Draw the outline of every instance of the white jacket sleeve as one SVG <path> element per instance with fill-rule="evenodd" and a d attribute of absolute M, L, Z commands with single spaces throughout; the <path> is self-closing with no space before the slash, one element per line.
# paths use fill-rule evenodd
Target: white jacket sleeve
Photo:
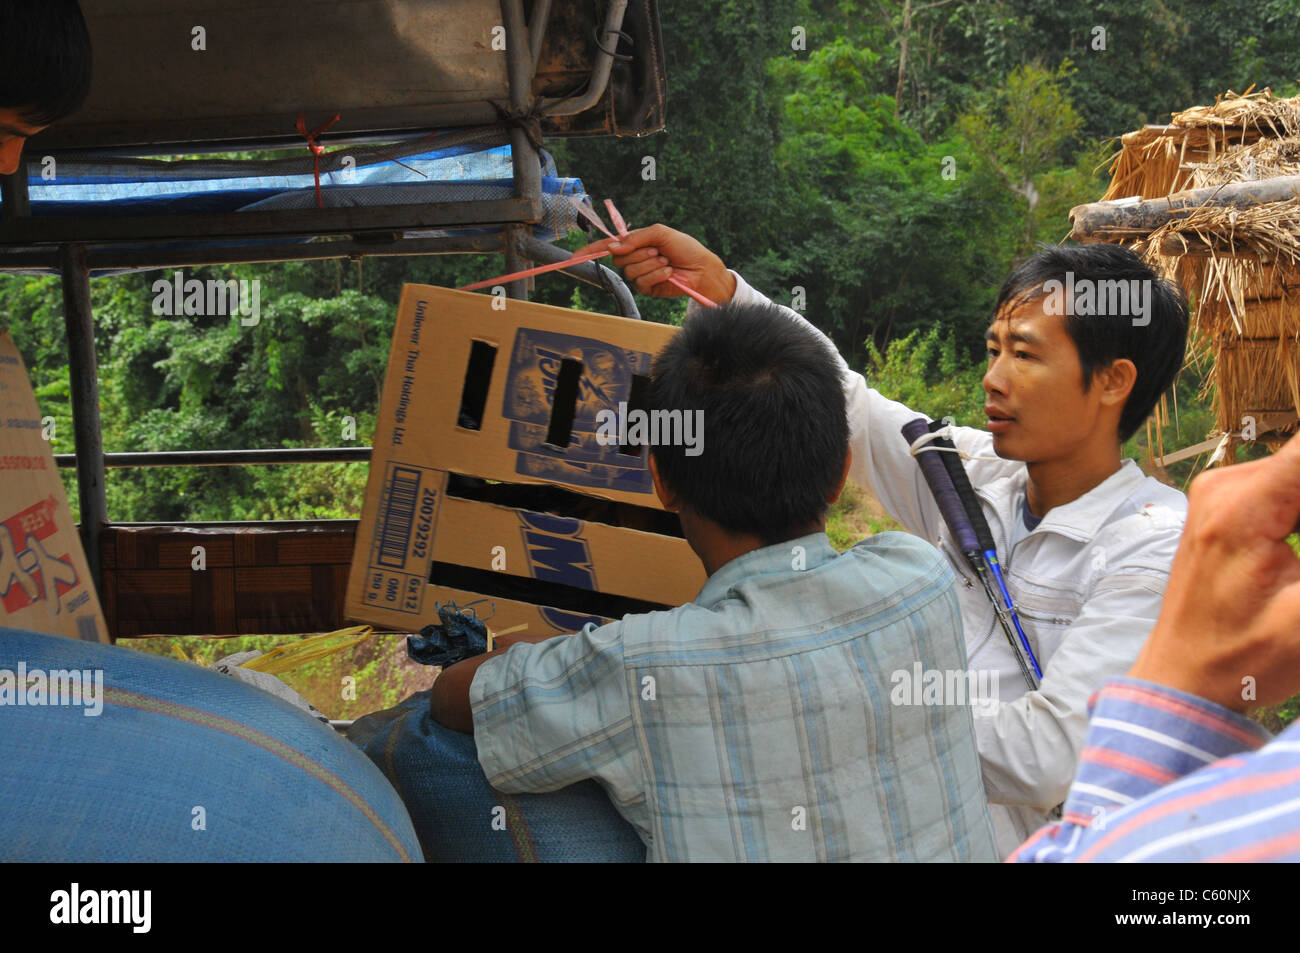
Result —
<path fill-rule="evenodd" d="M 910 532 L 934 544 L 940 533 L 943 518 L 901 433 L 903 425 L 916 418 L 931 419 L 897 402 L 887 399 L 868 386 L 862 374 L 851 370 L 830 341 L 821 331 L 792 309 L 777 305 L 782 311 L 823 336 L 835 354 L 843 376 L 850 430 L 850 445 L 853 457 L 849 478 L 871 493 L 894 519 Z M 992 457 L 991 435 L 983 431 L 965 427 L 956 429 L 955 442 L 963 452 Z M 978 483 L 1009 472 L 1019 465 L 1009 461 L 970 461 L 968 468 L 974 482 Z M 733 271 L 737 286 L 732 301 L 738 303 L 774 304 Z M 702 308 L 692 301 L 687 310 L 688 317 Z"/>
<path fill-rule="evenodd" d="M 1169 573 L 1128 568 L 1106 574 L 1094 588 L 1080 615 L 1074 619 L 1046 668 L 1039 689 L 1009 702 L 997 703 L 991 715 L 975 718 L 978 749 L 982 760 L 986 791 L 991 802 L 1032 807 L 1046 813 L 1064 800 L 1072 782 L 1088 727 L 1088 700 L 1108 677 L 1124 675 L 1131 667 L 1159 614 Z M 1175 537 L 1159 547 L 1169 549 L 1169 560 L 1178 541 Z"/>

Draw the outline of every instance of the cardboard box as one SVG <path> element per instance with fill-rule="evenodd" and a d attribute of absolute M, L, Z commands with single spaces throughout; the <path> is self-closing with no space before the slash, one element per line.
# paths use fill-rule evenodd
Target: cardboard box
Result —
<path fill-rule="evenodd" d="M 408 630 L 436 621 L 435 602 L 492 600 L 478 610 L 494 632 L 525 627 L 529 633 L 574 631 L 588 620 L 602 622 L 627 612 L 680 605 L 694 598 L 705 581 L 704 569 L 684 539 L 616 523 L 646 524 L 663 511 L 653 490 L 644 451 L 635 455 L 596 440 L 598 413 L 633 401 L 638 376 L 648 381 L 652 359 L 677 330 L 673 327 L 516 301 L 497 311 L 492 296 L 408 284 L 400 301 L 345 604 L 347 618 Z M 456 486 L 487 480 L 515 486 L 566 488 L 564 514 L 467 498 Z M 575 512 L 603 509 L 605 518 L 581 518 Z"/>
<path fill-rule="evenodd" d="M 110 642 L 110 637 L 49 442 L 43 436 L 40 410 L 21 358 L 8 332 L 0 330 L 0 625 L 91 641 Z"/>
<path fill-rule="evenodd" d="M 461 608 L 470 607 L 478 617 L 486 623 L 493 637 L 518 632 L 533 634 L 557 635 L 580 631 L 589 621 L 599 626 L 613 620 L 594 614 L 569 612 L 551 607 L 502 598 L 488 597 L 481 594 L 442 586 L 429 586 L 427 592 L 427 605 L 431 608 L 439 603 L 445 605 L 451 603 Z"/>
<path fill-rule="evenodd" d="M 562 485 L 600 498 L 658 508 L 644 456 L 625 453 L 615 446 L 601 446 L 596 439 L 598 413 L 630 401 L 634 377 L 649 378 L 653 357 L 677 331 L 670 326 L 517 301 L 500 310 L 493 308 L 494 296 L 409 284 L 403 290 L 387 372 L 375 445 L 393 459 L 406 458 L 460 474 L 525 483 Z M 548 440 L 558 410 L 572 414 L 571 428 L 562 428 L 565 446 Z M 480 429 L 463 426 L 462 410 L 469 404 Z M 581 369 L 576 383 L 565 373 Z"/>

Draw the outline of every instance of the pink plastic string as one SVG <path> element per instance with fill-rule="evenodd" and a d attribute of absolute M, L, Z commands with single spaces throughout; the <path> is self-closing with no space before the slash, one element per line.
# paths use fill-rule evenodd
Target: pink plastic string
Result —
<path fill-rule="evenodd" d="M 616 237 L 606 226 L 593 209 L 574 195 L 569 195 L 570 202 L 577 211 L 600 231 L 610 238 Z"/>
<path fill-rule="evenodd" d="M 562 261 L 519 271 L 463 286 L 457 290 L 470 291 L 498 284 L 503 284 L 531 276 L 565 268 L 612 254 L 609 250 L 575 257 Z M 605 199 L 605 205 L 617 232 L 617 236 L 611 232 L 593 209 L 574 196 L 569 196 L 569 201 L 578 212 L 608 237 L 626 238 L 628 234 L 627 224 L 611 200 Z M 716 303 L 687 285 L 675 276 L 671 276 L 666 280 L 705 307 L 717 307 Z"/>
<path fill-rule="evenodd" d="M 610 251 L 601 251 L 573 257 L 566 260 L 519 271 L 506 275 L 489 279 L 463 286 L 457 290 L 470 291 L 497 284 L 501 284 L 539 274 L 562 269 L 610 255 Z"/>
<path fill-rule="evenodd" d="M 715 303 L 705 296 L 691 288 L 675 276 L 669 276 L 668 282 L 681 290 L 699 303 L 706 307 L 716 307 Z M 627 225 L 612 201 L 606 198 L 605 203 L 607 210 L 620 238 L 625 238 L 628 233 Z"/>

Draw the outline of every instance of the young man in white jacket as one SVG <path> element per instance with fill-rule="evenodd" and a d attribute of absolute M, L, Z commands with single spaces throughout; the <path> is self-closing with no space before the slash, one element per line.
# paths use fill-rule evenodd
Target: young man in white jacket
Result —
<path fill-rule="evenodd" d="M 986 595 L 953 542 L 900 429 L 919 414 L 871 389 L 861 374 L 842 366 L 851 426 L 852 479 L 870 491 L 903 527 L 940 547 L 957 573 L 969 669 L 998 675 L 971 681 L 996 686 L 993 699 L 976 708 L 977 740 L 1001 855 L 1006 856 L 1049 818 L 1069 790 L 1086 731 L 1089 697 L 1108 676 L 1123 674 L 1132 664 L 1157 618 L 1186 512 L 1186 496 L 1147 476 L 1119 450 L 1147 417 L 1182 365 L 1188 325 L 1186 302 L 1177 287 L 1156 277 L 1134 254 L 1116 245 L 1046 248 L 1013 271 L 1002 288 L 988 333 L 988 369 L 984 378 L 988 429 L 956 428 L 953 435 L 998 546 L 998 553 L 1027 638 L 1044 673 L 1040 687 L 1030 691 Z M 660 224 L 589 245 L 583 252 L 607 248 L 639 292 L 665 298 L 683 293 L 666 279 L 673 276 L 715 302 L 767 300 L 695 239 Z"/>

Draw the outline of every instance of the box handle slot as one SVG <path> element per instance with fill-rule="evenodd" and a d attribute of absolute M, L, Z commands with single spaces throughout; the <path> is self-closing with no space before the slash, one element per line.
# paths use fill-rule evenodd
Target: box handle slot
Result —
<path fill-rule="evenodd" d="M 473 339 L 466 370 L 457 421 L 457 426 L 462 429 L 480 431 L 497 354 L 496 347 L 484 341 Z"/>
<path fill-rule="evenodd" d="M 563 358 L 558 372 L 553 396 L 551 416 L 546 437 L 546 443 L 562 448 L 567 448 L 571 442 L 583 365 L 582 361 L 569 358 Z"/>

